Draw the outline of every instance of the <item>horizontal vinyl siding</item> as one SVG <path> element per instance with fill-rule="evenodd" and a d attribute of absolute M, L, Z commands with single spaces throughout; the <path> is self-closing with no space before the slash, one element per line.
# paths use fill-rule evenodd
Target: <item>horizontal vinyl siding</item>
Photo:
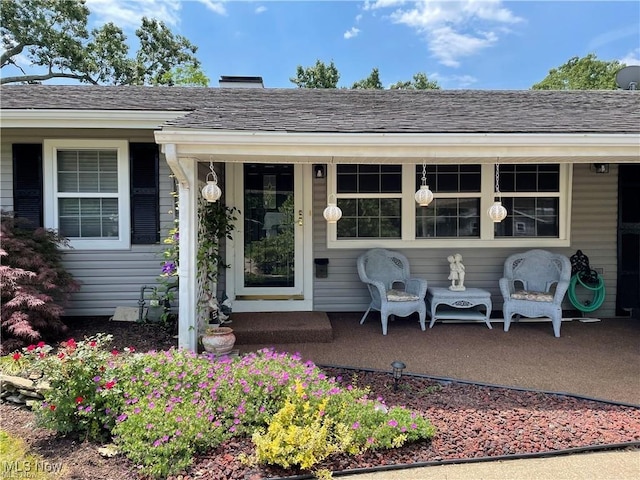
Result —
<path fill-rule="evenodd" d="M 160 163 L 160 212 L 161 242 L 154 245 L 132 245 L 129 250 L 70 250 L 64 253 L 64 264 L 67 269 L 81 285 L 80 290 L 72 295 L 71 302 L 65 309 L 65 316 L 112 316 L 117 306 L 137 307 L 141 287 L 145 285 L 152 286 L 157 285 L 157 278 L 161 271 L 163 245 L 162 241 L 173 226 L 173 199 L 171 193 L 173 186 L 168 165 L 161 154 Z M 8 198 L 12 201 L 12 188 L 5 189 L 7 183 L 11 188 L 11 176 L 4 178 L 8 167 L 11 173 L 11 143 L 40 143 L 46 138 L 102 138 L 125 139 L 131 142 L 154 142 L 153 132 L 148 131 L 124 130 L 120 131 L 106 130 L 87 130 L 83 131 L 59 129 L 30 131 L 3 129 L 0 165 L 2 176 L 2 204 L 4 209 Z"/>
<path fill-rule="evenodd" d="M 574 166 L 573 176 L 572 219 L 571 248 L 549 248 L 547 250 L 571 256 L 579 248 L 589 257 L 592 267 L 604 268 L 607 293 L 606 301 L 600 309 L 592 314 L 607 317 L 615 316 L 617 200 L 617 166 L 612 164 L 609 175 L 596 174 L 590 171 L 589 164 Z M 314 221 L 313 228 L 314 258 L 329 258 L 328 279 L 314 278 L 314 311 L 366 311 L 370 300 L 367 289 L 360 281 L 357 273 L 356 258 L 366 249 L 327 249 L 326 233 L 327 229 L 322 213 L 326 205 L 326 180 L 314 179 L 313 202 Z M 502 276 L 504 260 L 511 254 L 523 251 L 520 247 L 510 248 L 449 249 L 439 248 L 420 248 L 399 250 L 409 259 L 412 275 L 426 279 L 430 286 L 448 286 L 449 264 L 446 257 L 454 253 L 461 253 L 466 270 L 465 285 L 469 287 L 482 288 L 492 293 L 493 310 L 501 310 L 503 304 L 497 280 Z M 567 310 L 574 309 L 566 298 L 563 308 Z"/>

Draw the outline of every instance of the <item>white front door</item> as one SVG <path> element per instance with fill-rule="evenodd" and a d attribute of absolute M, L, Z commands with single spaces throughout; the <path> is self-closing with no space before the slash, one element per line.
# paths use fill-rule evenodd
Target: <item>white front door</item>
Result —
<path fill-rule="evenodd" d="M 248 163 L 228 165 L 234 184 L 233 190 L 234 204 L 240 211 L 233 243 L 232 287 L 233 311 L 303 311 L 312 309 L 310 275 L 305 274 L 305 232 L 310 231 L 311 211 L 305 213 L 303 190 L 303 171 L 306 167 L 294 164 L 277 164 Z"/>

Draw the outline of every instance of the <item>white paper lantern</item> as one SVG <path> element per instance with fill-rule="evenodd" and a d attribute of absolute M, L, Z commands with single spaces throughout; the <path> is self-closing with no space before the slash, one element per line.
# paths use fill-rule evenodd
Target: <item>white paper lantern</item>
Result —
<path fill-rule="evenodd" d="M 217 201 L 221 197 L 222 193 L 221 189 L 220 189 L 215 180 L 208 180 L 205 186 L 203 187 L 201 192 L 204 199 L 208 202 L 213 203 Z"/>
<path fill-rule="evenodd" d="M 342 216 L 342 212 L 340 208 L 334 203 L 329 203 L 327 207 L 323 210 L 323 215 L 327 223 L 336 223 Z"/>
<path fill-rule="evenodd" d="M 493 205 L 488 209 L 487 213 L 493 222 L 498 223 L 502 221 L 506 218 L 507 214 L 506 208 L 502 205 L 500 201 L 495 201 Z"/>
<path fill-rule="evenodd" d="M 433 198 L 433 194 L 428 185 L 421 185 L 419 190 L 415 194 L 415 201 L 421 206 L 428 206 L 432 202 Z"/>

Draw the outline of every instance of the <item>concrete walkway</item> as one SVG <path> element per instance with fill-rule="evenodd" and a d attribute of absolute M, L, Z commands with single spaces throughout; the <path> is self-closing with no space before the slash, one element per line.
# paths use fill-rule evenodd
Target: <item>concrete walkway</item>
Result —
<path fill-rule="evenodd" d="M 338 477 L 353 480 L 635 480 L 640 478 L 640 450 L 611 451 L 565 455 L 545 458 L 539 458 L 447 465 L 377 472 Z"/>

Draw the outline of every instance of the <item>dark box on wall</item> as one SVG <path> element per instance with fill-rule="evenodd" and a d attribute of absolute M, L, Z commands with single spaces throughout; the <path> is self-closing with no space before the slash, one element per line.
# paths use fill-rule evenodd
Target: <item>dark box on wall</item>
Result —
<path fill-rule="evenodd" d="M 328 268 L 329 258 L 318 258 L 314 260 L 315 266 L 315 274 L 316 278 L 328 278 Z"/>

